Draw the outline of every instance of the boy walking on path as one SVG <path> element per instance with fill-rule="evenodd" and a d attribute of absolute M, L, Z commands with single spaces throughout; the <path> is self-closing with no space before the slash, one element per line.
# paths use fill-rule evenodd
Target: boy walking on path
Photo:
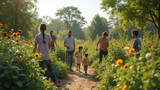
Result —
<path fill-rule="evenodd" d="M 72 33 L 70 30 L 68 33 L 68 37 L 67 35 L 64 39 L 64 45 L 66 48 L 66 52 L 65 61 L 69 63 L 68 64 L 70 63 L 70 69 L 72 70 L 73 54 L 74 56 L 75 46 L 75 41 L 74 37 L 70 36 L 72 35 Z"/>
<path fill-rule="evenodd" d="M 87 71 L 89 63 L 88 54 L 86 52 L 85 57 L 83 61 L 84 68 L 85 74 L 86 75 L 87 75 Z"/>
<path fill-rule="evenodd" d="M 100 43 L 99 50 L 99 63 L 103 62 L 102 61 L 102 56 L 106 57 L 104 56 L 108 55 L 108 51 L 109 43 L 108 37 L 107 39 L 108 34 L 105 30 L 102 34 L 101 38 L 100 36 L 97 42 L 96 49 L 98 52 L 98 46 Z"/>
<path fill-rule="evenodd" d="M 134 29 L 131 31 L 132 35 L 132 36 L 134 39 L 132 46 L 132 48 L 134 48 L 136 52 L 136 58 L 139 58 L 140 54 L 139 52 L 141 48 L 141 42 L 138 37 L 138 31 L 135 29 Z"/>

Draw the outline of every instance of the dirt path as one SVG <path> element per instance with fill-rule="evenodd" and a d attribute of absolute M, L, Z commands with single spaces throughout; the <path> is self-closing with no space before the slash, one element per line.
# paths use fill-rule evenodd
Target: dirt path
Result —
<path fill-rule="evenodd" d="M 98 81 L 94 79 L 94 68 L 90 67 L 88 67 L 88 72 L 87 70 L 88 75 L 86 77 L 84 74 L 84 70 L 82 66 L 81 69 L 81 73 L 75 70 L 77 69 L 74 67 L 73 66 L 73 71 L 71 72 L 69 72 L 68 76 L 64 79 L 61 80 L 62 84 L 63 85 L 59 87 L 58 90 L 97 90 L 96 87 L 96 86 L 98 82 Z"/>

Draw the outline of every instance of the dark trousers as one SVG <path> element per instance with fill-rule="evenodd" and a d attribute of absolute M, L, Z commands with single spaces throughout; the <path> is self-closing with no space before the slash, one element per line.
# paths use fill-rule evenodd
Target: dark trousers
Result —
<path fill-rule="evenodd" d="M 102 61 L 102 57 L 104 56 L 104 57 L 108 55 L 108 51 L 99 51 L 99 63 L 103 62 Z"/>
<path fill-rule="evenodd" d="M 74 51 L 66 51 L 65 61 L 69 64 L 67 65 L 70 65 L 70 70 L 72 68 L 72 64 L 73 60 Z"/>
<path fill-rule="evenodd" d="M 45 60 L 39 61 L 39 64 L 42 69 L 44 69 L 44 63 L 45 63 L 49 72 L 51 76 L 52 81 L 56 83 L 57 81 L 56 76 L 52 68 L 51 59 L 47 60 Z"/>

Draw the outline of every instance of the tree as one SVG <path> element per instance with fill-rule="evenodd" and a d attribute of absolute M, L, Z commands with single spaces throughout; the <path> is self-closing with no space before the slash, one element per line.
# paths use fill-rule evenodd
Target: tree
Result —
<path fill-rule="evenodd" d="M 29 37 L 29 31 L 31 31 L 34 24 L 33 18 L 34 14 L 33 11 L 37 9 L 36 8 L 35 3 L 38 1 L 36 0 L 0 0 L 0 9 L 1 7 L 0 14 L 0 23 L 3 23 L 4 25 L 5 30 L 9 30 L 13 28 L 15 31 L 22 30 L 24 35 Z"/>
<path fill-rule="evenodd" d="M 81 16 L 81 12 L 79 11 L 77 7 L 69 6 L 67 7 L 65 7 L 57 11 L 56 16 L 59 16 L 60 18 L 63 22 L 64 28 L 63 29 L 71 30 L 73 33 L 74 31 L 73 36 L 74 36 L 80 39 L 82 39 L 83 36 L 84 38 L 84 32 L 83 34 L 81 27 L 87 22 L 83 19 L 85 18 Z M 81 36 L 80 34 L 81 32 Z"/>
<path fill-rule="evenodd" d="M 92 40 L 96 40 L 95 39 L 97 35 L 100 36 L 102 35 L 102 32 L 107 31 L 108 33 L 109 28 L 110 30 L 109 24 L 107 20 L 105 18 L 101 17 L 97 14 L 96 16 L 95 14 L 95 16 L 91 22 L 91 24 L 88 28 L 88 35 L 87 33 L 88 38 L 91 38 Z"/>
<path fill-rule="evenodd" d="M 160 39 L 160 1 L 158 0 L 102 0 L 101 6 L 102 4 L 102 9 L 105 11 L 109 11 L 109 13 L 114 14 L 116 13 L 120 17 L 119 21 L 125 29 L 129 27 L 131 23 L 131 25 L 136 25 L 136 27 L 141 28 L 145 26 L 147 22 L 148 23 L 151 23 L 149 22 L 153 23 L 157 30 L 157 32 L 159 36 Z"/>

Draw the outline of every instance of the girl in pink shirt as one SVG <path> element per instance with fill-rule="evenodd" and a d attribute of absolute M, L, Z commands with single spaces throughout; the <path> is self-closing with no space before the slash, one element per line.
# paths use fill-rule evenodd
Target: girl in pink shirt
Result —
<path fill-rule="evenodd" d="M 83 48 L 82 46 L 78 46 L 80 47 L 77 49 L 79 49 L 75 54 L 76 59 L 75 62 L 77 64 L 76 67 L 77 72 L 79 68 L 79 72 L 80 72 L 80 68 L 82 60 L 82 52 L 81 52 Z"/>

